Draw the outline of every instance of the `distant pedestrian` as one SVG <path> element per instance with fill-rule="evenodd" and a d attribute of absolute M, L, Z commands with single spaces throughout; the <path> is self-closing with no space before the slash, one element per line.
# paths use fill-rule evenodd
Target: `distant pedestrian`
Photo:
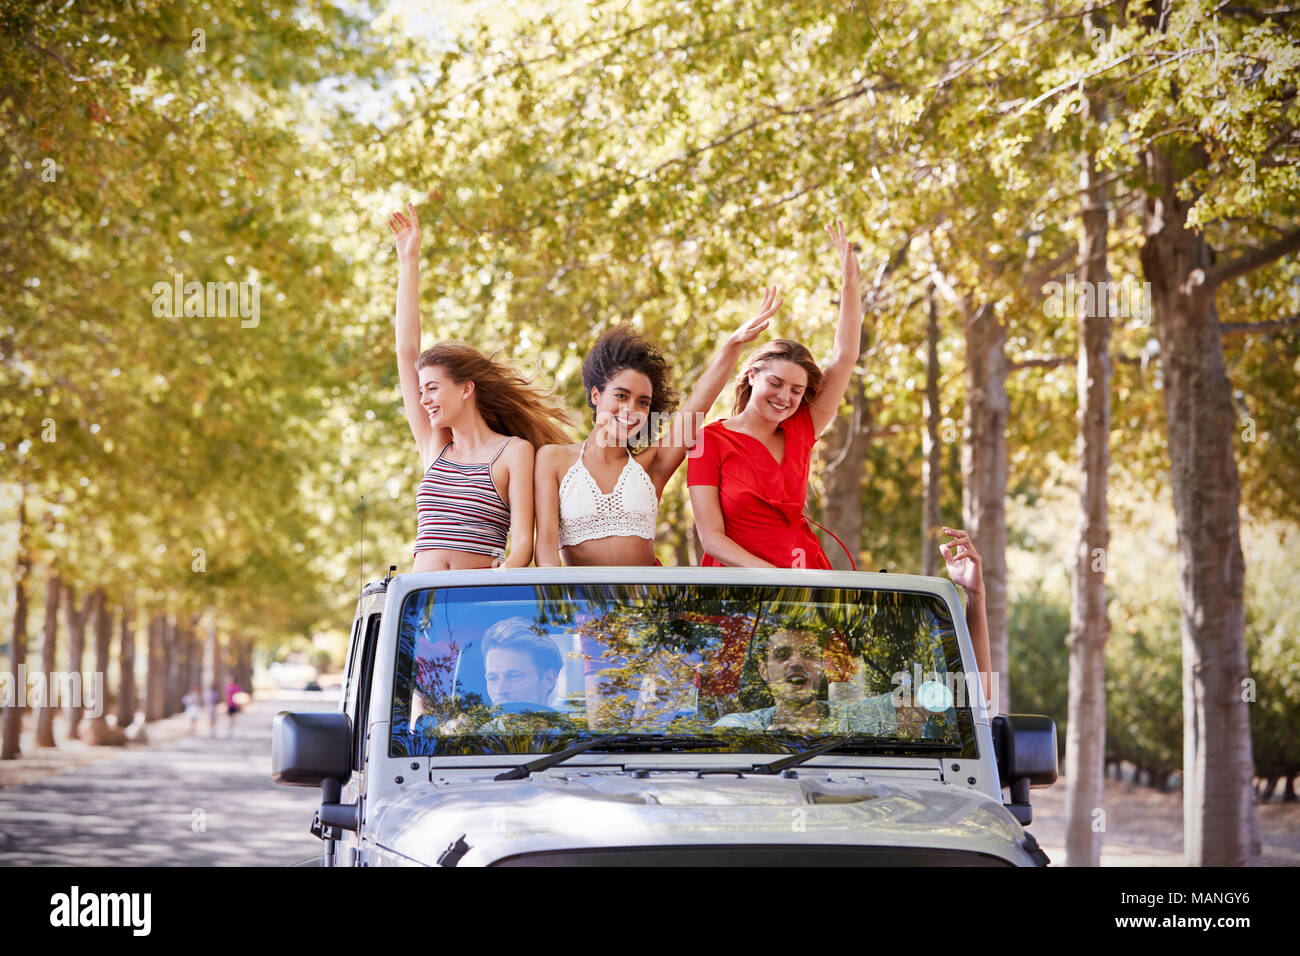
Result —
<path fill-rule="evenodd" d="M 215 737 L 218 719 L 218 705 L 220 701 L 221 695 L 216 685 L 212 684 L 208 689 L 206 693 L 206 702 L 208 713 L 210 729 L 210 736 Z"/>
<path fill-rule="evenodd" d="M 225 688 L 226 709 L 228 720 L 228 735 L 233 737 L 234 733 L 235 716 L 239 713 L 240 707 L 237 698 L 242 692 L 241 687 L 232 679 Z"/>
<path fill-rule="evenodd" d="M 196 731 L 201 711 L 202 696 L 199 685 L 195 684 L 182 699 L 186 715 L 189 719 L 191 732 Z"/>

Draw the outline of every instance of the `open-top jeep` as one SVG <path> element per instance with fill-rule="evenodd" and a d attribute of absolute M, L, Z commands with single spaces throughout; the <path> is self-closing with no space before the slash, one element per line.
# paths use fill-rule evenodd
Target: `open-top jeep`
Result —
<path fill-rule="evenodd" d="M 1056 780 L 1056 731 L 1047 717 L 988 716 L 957 589 L 944 578 L 824 571 L 681 568 L 531 568 L 508 570 L 400 574 L 365 587 L 358 605 L 338 713 L 279 713 L 273 731 L 273 777 L 279 784 L 321 787 L 323 800 L 311 829 L 325 841 L 321 865 L 696 865 L 729 864 L 945 865 L 1044 865 L 1047 859 L 1024 827 L 1030 822 L 1029 789 Z"/>

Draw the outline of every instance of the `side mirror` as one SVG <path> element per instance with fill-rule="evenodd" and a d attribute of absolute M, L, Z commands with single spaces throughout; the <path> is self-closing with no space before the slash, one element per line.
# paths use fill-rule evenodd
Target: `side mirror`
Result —
<path fill-rule="evenodd" d="M 284 711 L 275 716 L 273 724 L 272 751 L 272 776 L 275 783 L 285 786 L 320 787 L 325 780 L 337 780 L 341 786 L 351 776 L 351 723 L 347 714 L 331 712 L 309 712 L 297 713 Z"/>
<path fill-rule="evenodd" d="M 1032 809 L 1029 796 L 1029 788 L 1051 786 L 1058 778 L 1056 723 L 1051 718 L 1037 715 L 998 715 L 991 720 L 995 754 L 1001 786 L 1010 788 L 1012 803 L 1005 804 L 1022 826 L 1028 826 L 1032 821 Z"/>
<path fill-rule="evenodd" d="M 340 839 L 340 829 L 358 831 L 361 823 L 359 803 L 340 804 L 341 788 L 351 775 L 352 735 L 350 718 L 344 713 L 322 712 L 293 713 L 285 711 L 276 715 L 273 722 L 272 755 L 272 777 L 276 784 L 288 786 L 320 786 L 322 793 L 322 804 L 317 815 L 319 827 L 314 823 L 312 832 L 326 840 Z"/>

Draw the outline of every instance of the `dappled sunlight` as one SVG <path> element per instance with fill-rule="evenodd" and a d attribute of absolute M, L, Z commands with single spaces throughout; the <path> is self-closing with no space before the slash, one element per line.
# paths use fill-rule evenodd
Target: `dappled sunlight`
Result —
<path fill-rule="evenodd" d="M 321 851 L 321 842 L 306 832 L 320 795 L 314 788 L 278 788 L 270 779 L 270 719 L 283 705 L 257 700 L 240 717 L 234 738 L 187 737 L 161 747 L 124 750 L 115 756 L 32 784 L 0 791 L 0 816 L 5 822 L 0 843 L 0 863 L 7 865 L 243 866 L 286 865 Z"/>

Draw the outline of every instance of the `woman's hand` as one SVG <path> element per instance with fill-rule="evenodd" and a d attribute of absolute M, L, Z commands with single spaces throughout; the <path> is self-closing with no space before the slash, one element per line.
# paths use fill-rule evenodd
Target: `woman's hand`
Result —
<path fill-rule="evenodd" d="M 842 277 L 839 312 L 831 361 L 823 368 L 823 380 L 821 392 L 809 405 L 815 434 L 820 434 L 835 418 L 846 391 L 861 350 L 862 306 L 859 284 L 859 267 L 857 257 L 841 221 L 837 219 L 834 225 L 826 227 L 841 263 Z"/>
<path fill-rule="evenodd" d="M 860 268 L 856 253 L 841 222 L 837 219 L 834 226 L 828 226 L 827 230 L 831 237 L 841 264 L 842 276 L 842 281 L 846 286 L 851 282 L 856 287 L 860 277 Z"/>
<path fill-rule="evenodd" d="M 982 559 L 974 547 L 968 534 L 963 530 L 944 527 L 942 531 L 954 540 L 940 544 L 939 549 L 945 561 L 948 572 L 955 584 L 963 588 L 969 596 L 982 595 L 984 587 L 982 572 Z"/>
<path fill-rule="evenodd" d="M 762 303 L 756 316 L 729 335 L 678 410 L 672 426 L 647 453 L 646 466 L 658 494 L 662 495 L 664 486 L 685 458 L 687 448 L 693 444 L 706 415 L 730 379 L 743 346 L 752 341 L 769 325 L 771 318 L 781 307 L 782 300 L 775 285 L 766 288 Z"/>
<path fill-rule="evenodd" d="M 408 202 L 409 216 L 399 212 L 392 213 L 388 222 L 395 236 L 395 244 L 400 266 L 418 265 L 418 255 L 421 236 L 419 220 L 412 203 Z"/>
<path fill-rule="evenodd" d="M 764 296 L 758 314 L 743 325 L 729 336 L 726 345 L 738 347 L 754 340 L 769 324 L 772 317 L 780 308 L 783 301 L 779 294 L 776 286 L 766 287 Z"/>
<path fill-rule="evenodd" d="M 951 537 L 952 541 L 941 544 L 939 549 L 946 563 L 948 571 L 954 582 L 966 591 L 966 620 L 975 656 L 977 669 L 981 676 L 984 697 L 995 715 L 1001 706 L 995 696 L 996 686 L 991 663 L 991 645 L 988 629 L 982 572 L 982 559 L 974 547 L 968 534 L 964 530 L 942 527 L 943 532 Z"/>
<path fill-rule="evenodd" d="M 421 388 L 416 367 L 421 342 L 418 283 L 418 252 L 420 237 L 419 223 L 413 205 L 408 202 L 409 217 L 399 212 L 390 215 L 388 223 L 395 236 L 400 266 L 397 281 L 395 327 L 396 337 L 396 354 L 404 411 L 421 456 L 422 467 L 427 470 L 435 450 L 451 440 L 450 431 L 442 428 L 433 428 L 420 402 Z"/>
<path fill-rule="evenodd" d="M 773 568 L 778 566 L 749 552 L 726 535 L 725 519 L 721 508 L 719 487 L 710 485 L 690 485 L 688 489 L 697 530 L 706 553 L 725 566 L 734 567 L 758 567 Z"/>

